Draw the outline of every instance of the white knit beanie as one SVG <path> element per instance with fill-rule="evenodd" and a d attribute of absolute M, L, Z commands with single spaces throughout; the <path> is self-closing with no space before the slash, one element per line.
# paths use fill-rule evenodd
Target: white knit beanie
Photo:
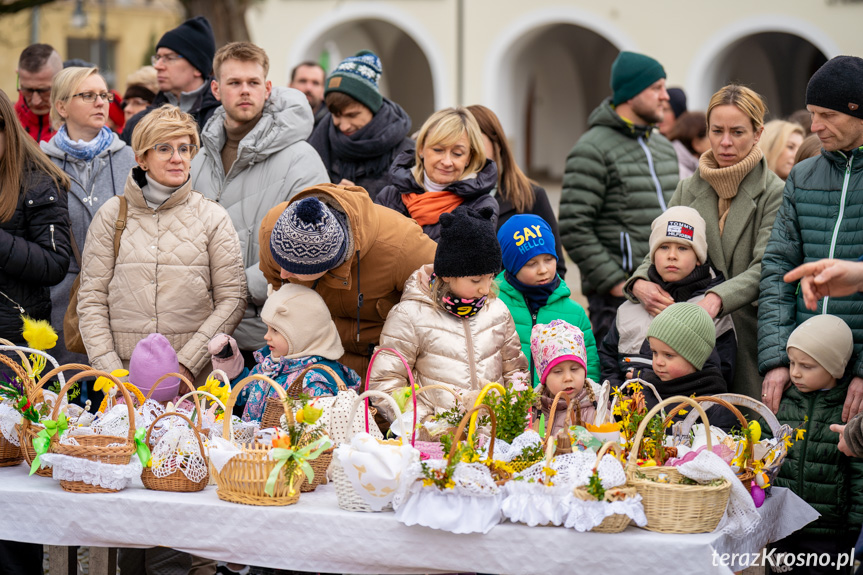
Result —
<path fill-rule="evenodd" d="M 852 355 L 854 342 L 852 332 L 849 326 L 839 317 L 827 314 L 819 314 L 808 319 L 794 329 L 789 337 L 786 347 L 786 351 L 793 346 L 811 357 L 836 379 L 841 378 Z"/>
<path fill-rule="evenodd" d="M 651 263 L 654 263 L 654 254 L 661 244 L 668 242 L 674 242 L 689 245 L 694 249 L 699 264 L 704 265 L 707 261 L 706 224 L 701 215 L 693 208 L 686 206 L 675 206 L 669 208 L 652 222 L 649 243 Z"/>
<path fill-rule="evenodd" d="M 286 283 L 277 291 L 272 291 L 272 286 L 268 287 L 269 294 L 261 312 L 261 319 L 284 337 L 289 345 L 289 352 L 282 357 L 292 359 L 313 355 L 321 356 L 331 360 L 337 360 L 345 354 L 339 335 L 328 308 L 319 294 L 310 288 L 297 284 Z"/>

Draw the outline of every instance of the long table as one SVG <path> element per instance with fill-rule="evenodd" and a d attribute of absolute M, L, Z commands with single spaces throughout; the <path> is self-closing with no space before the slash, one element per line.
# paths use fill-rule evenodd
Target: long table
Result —
<path fill-rule="evenodd" d="M 302 494 L 299 503 L 285 507 L 260 507 L 235 504 L 218 499 L 214 485 L 192 494 L 151 491 L 138 484 L 114 494 L 80 494 L 65 492 L 54 479 L 28 475 L 25 465 L 0 469 L 0 539 L 53 545 L 53 555 L 61 555 L 56 546 L 89 546 L 99 548 L 167 546 L 212 559 L 311 572 L 405 574 L 469 572 L 516 574 L 570 575 L 575 572 L 690 574 L 728 574 L 746 567 L 749 559 L 738 556 L 736 562 L 721 559 L 724 553 L 757 553 L 768 543 L 785 537 L 817 517 L 817 512 L 787 489 L 775 488 L 760 511 L 764 519 L 756 533 L 740 540 L 718 533 L 679 535 L 655 533 L 630 526 L 620 534 L 581 533 L 560 527 L 533 527 L 505 522 L 485 534 L 459 535 L 417 526 L 408 527 L 397 521 L 392 513 L 347 512 L 338 508 L 333 484 L 321 486 L 315 492 Z"/>

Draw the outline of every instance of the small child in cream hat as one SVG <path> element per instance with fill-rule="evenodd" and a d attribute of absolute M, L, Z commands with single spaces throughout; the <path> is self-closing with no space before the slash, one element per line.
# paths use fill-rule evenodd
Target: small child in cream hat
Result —
<path fill-rule="evenodd" d="M 348 389 L 357 389 L 362 382 L 354 371 L 338 362 L 344 352 L 337 330 L 326 304 L 317 292 L 301 285 L 286 283 L 277 291 L 271 291 L 262 309 L 261 318 L 268 328 L 265 338 L 267 345 L 253 353 L 257 363 L 251 370 L 245 368 L 235 340 L 226 334 L 215 335 L 208 346 L 214 369 L 223 369 L 234 385 L 251 374 L 261 374 L 272 378 L 286 390 L 309 365 L 326 365 L 338 373 Z M 246 385 L 237 403 L 245 402 L 243 421 L 259 420 L 263 414 L 267 397 L 275 396 L 276 392 L 261 380 Z M 337 383 L 325 370 L 311 370 L 303 378 L 303 392 L 312 396 L 336 395 L 338 391 Z"/>

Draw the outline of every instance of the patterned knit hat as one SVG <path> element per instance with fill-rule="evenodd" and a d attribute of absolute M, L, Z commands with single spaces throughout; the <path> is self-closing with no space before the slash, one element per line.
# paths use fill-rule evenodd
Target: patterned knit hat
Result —
<path fill-rule="evenodd" d="M 540 374 L 540 381 L 544 385 L 548 374 L 554 366 L 564 361 L 572 360 L 578 363 L 586 370 L 586 349 L 583 332 L 579 328 L 572 325 L 563 320 L 557 319 L 547 324 L 538 324 L 533 327 L 531 334 L 531 351 L 536 369 Z"/>
<path fill-rule="evenodd" d="M 549 224 L 541 217 L 531 214 L 517 214 L 508 219 L 500 228 L 497 235 L 501 248 L 504 268 L 513 275 L 517 274 L 528 261 L 539 254 L 549 254 L 557 259 L 555 239 Z"/>
<path fill-rule="evenodd" d="M 367 50 L 362 50 L 352 57 L 347 58 L 341 62 L 328 78 L 325 90 L 325 95 L 331 92 L 341 92 L 347 94 L 367 107 L 375 114 L 381 108 L 383 100 L 378 85 L 382 70 L 381 62 L 377 55 Z"/>
<path fill-rule="evenodd" d="M 273 258 L 282 269 L 295 274 L 310 275 L 331 270 L 342 262 L 347 243 L 346 233 L 337 216 L 317 198 L 309 197 L 289 204 L 277 221 L 272 232 L 270 246 Z"/>
<path fill-rule="evenodd" d="M 673 242 L 688 245 L 693 249 L 700 264 L 705 264 L 708 257 L 707 253 L 706 224 L 701 215 L 693 208 L 686 206 L 675 206 L 669 208 L 652 222 L 649 240 L 650 258 L 651 262 L 655 264 L 654 255 L 659 246 L 667 242 Z"/>
<path fill-rule="evenodd" d="M 786 346 L 786 350 L 793 347 L 809 355 L 833 377 L 837 379 L 842 377 L 853 352 L 853 334 L 849 326 L 839 317 L 827 314 L 821 314 L 809 318 L 794 329 L 789 338 Z"/>
<path fill-rule="evenodd" d="M 688 302 L 679 302 L 669 306 L 653 319 L 648 329 L 647 338 L 653 337 L 666 344 L 698 370 L 701 370 L 714 348 L 716 341 L 716 329 L 713 321 L 705 310 L 699 305 Z"/>
<path fill-rule="evenodd" d="M 809 81 L 806 92 L 806 104 L 818 106 L 837 111 L 854 117 L 863 119 L 863 59 L 852 56 L 836 56 L 828 61 L 815 72 Z"/>
<path fill-rule="evenodd" d="M 618 105 L 633 98 L 657 81 L 666 77 L 666 72 L 658 61 L 648 56 L 633 52 L 621 51 L 612 65 L 611 72 L 611 86 L 613 93 L 613 105 Z"/>
<path fill-rule="evenodd" d="M 179 373 L 179 363 L 177 354 L 166 337 L 158 333 L 152 333 L 137 343 L 130 358 L 129 369 L 129 382 L 146 395 L 160 377 L 168 373 Z M 170 401 L 176 397 L 179 388 L 180 380 L 175 376 L 160 383 L 154 392 L 152 398 L 156 401 Z"/>
<path fill-rule="evenodd" d="M 465 277 L 499 273 L 501 269 L 501 249 L 491 219 L 494 213 L 491 207 L 484 207 L 477 211 L 463 205 L 448 213 L 444 213 L 440 215 L 441 235 L 436 252 L 434 263 L 435 274 L 439 277 Z"/>

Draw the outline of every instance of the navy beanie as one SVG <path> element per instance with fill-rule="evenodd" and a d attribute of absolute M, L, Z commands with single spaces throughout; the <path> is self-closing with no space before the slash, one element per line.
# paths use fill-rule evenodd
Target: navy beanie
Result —
<path fill-rule="evenodd" d="M 273 258 L 280 267 L 288 272 L 301 275 L 312 275 L 334 269 L 343 262 L 347 243 L 345 230 L 332 210 L 315 197 L 308 197 L 298 201 L 292 202 L 279 217 L 271 233 L 270 247 Z"/>
<path fill-rule="evenodd" d="M 497 235 L 501 248 L 504 269 L 515 276 L 527 262 L 534 257 L 541 254 L 549 254 L 557 259 L 556 246 L 553 233 L 548 223 L 540 217 L 532 214 L 519 214 L 512 217 L 505 222 L 498 231 Z"/>
<path fill-rule="evenodd" d="M 200 71 L 205 79 L 211 76 L 213 60 L 216 51 L 214 35 L 209 21 L 205 17 L 199 16 L 187 20 L 177 27 L 165 33 L 156 45 L 156 49 L 163 47 L 172 50 L 183 57 L 195 68 Z"/>
<path fill-rule="evenodd" d="M 669 104 L 674 114 L 675 118 L 679 118 L 683 113 L 687 111 L 687 100 L 685 92 L 680 88 L 668 88 L 667 92 L 669 96 Z"/>

